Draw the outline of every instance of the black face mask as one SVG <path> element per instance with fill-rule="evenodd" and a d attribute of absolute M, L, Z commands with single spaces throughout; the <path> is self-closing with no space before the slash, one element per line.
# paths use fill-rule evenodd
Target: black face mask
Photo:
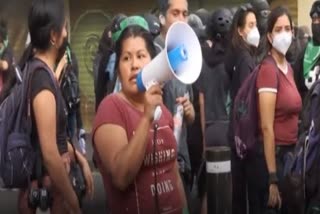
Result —
<path fill-rule="evenodd" d="M 56 60 L 56 64 L 58 64 L 64 55 L 65 54 L 68 43 L 67 37 L 65 37 L 61 46 L 59 47 L 58 52 L 57 58 Z"/>
<path fill-rule="evenodd" d="M 319 46 L 320 46 L 320 24 L 312 24 L 312 30 L 314 45 Z"/>

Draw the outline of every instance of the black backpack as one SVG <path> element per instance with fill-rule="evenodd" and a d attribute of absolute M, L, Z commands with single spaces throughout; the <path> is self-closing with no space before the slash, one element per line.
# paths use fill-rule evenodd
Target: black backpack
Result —
<path fill-rule="evenodd" d="M 0 105 L 0 176 L 3 182 L 2 186 L 6 188 L 22 188 L 27 186 L 30 181 L 36 158 L 36 152 L 32 145 L 31 140 L 32 123 L 31 114 L 30 85 L 33 73 L 40 68 L 44 68 L 44 64 L 38 60 L 32 60 L 27 63 L 24 68 L 22 74 L 22 78 L 13 87 L 10 93 Z M 50 77 L 54 78 L 52 73 Z"/>
<path fill-rule="evenodd" d="M 78 78 L 75 73 L 74 73 L 72 64 L 68 64 L 62 77 L 60 86 L 62 94 L 69 112 L 75 111 L 80 103 L 80 96 L 79 83 Z"/>

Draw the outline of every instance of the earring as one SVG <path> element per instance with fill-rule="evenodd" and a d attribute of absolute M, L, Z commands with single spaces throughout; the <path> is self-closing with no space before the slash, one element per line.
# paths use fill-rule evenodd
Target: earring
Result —
<path fill-rule="evenodd" d="M 52 40 L 50 40 L 51 45 L 54 46 L 55 46 L 55 42 Z"/>

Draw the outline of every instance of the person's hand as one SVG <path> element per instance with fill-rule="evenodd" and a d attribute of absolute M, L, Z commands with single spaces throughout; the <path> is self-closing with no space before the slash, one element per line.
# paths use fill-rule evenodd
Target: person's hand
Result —
<path fill-rule="evenodd" d="M 151 121 L 154 119 L 154 114 L 156 107 L 160 105 L 162 102 L 162 90 L 160 85 L 158 84 L 156 84 L 152 86 L 145 92 L 144 99 L 144 113 L 147 118 Z"/>
<path fill-rule="evenodd" d="M 275 184 L 270 184 L 269 187 L 269 193 L 268 206 L 273 207 L 271 208 L 275 208 L 278 205 L 279 210 L 281 207 L 281 202 L 282 204 L 280 193 L 278 189 L 278 186 Z"/>
<path fill-rule="evenodd" d="M 194 110 L 193 105 L 190 101 L 189 97 L 185 96 L 181 97 L 178 97 L 176 100 L 177 104 L 181 104 L 183 107 L 184 113 L 184 117 L 188 120 L 192 120 L 192 119 L 194 116 Z"/>
<path fill-rule="evenodd" d="M 94 189 L 94 182 L 91 170 L 87 160 L 85 160 L 81 165 L 82 169 L 86 184 L 86 195 L 91 199 L 93 199 Z"/>

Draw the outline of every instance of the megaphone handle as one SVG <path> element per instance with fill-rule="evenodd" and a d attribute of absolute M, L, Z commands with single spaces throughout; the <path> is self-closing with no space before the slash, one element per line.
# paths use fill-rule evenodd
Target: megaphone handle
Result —
<path fill-rule="evenodd" d="M 160 118 L 162 114 L 162 111 L 160 106 L 157 106 L 154 112 L 154 121 L 158 121 Z"/>

